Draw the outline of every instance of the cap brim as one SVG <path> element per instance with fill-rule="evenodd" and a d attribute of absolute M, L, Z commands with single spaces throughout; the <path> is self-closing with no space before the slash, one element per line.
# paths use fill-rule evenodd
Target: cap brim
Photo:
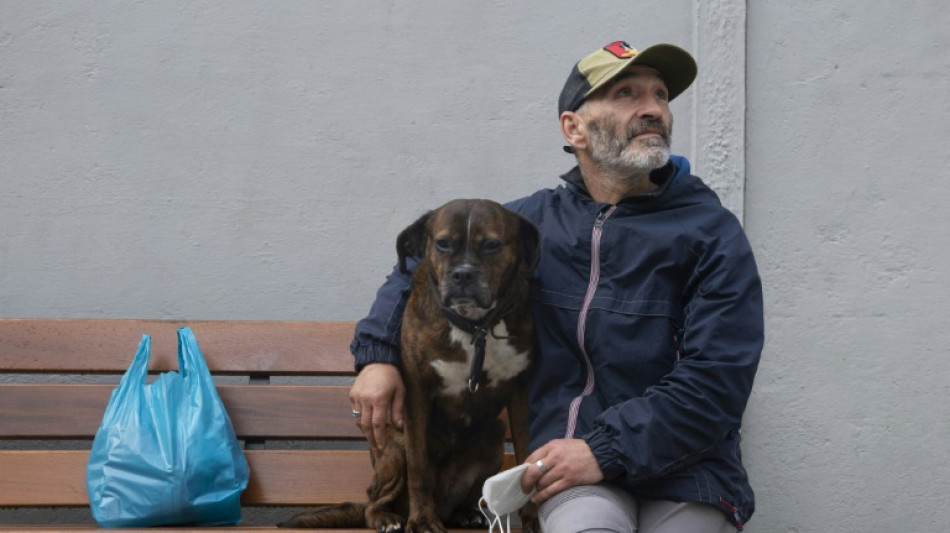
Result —
<path fill-rule="evenodd" d="M 663 43 L 651 46 L 643 50 L 619 68 L 603 77 L 590 87 L 584 96 L 585 100 L 600 89 L 608 85 L 612 80 L 632 66 L 646 66 L 656 69 L 666 84 L 669 95 L 669 100 L 673 100 L 688 88 L 695 79 L 697 72 L 696 62 L 688 52 L 677 46 L 670 44 Z"/>
<path fill-rule="evenodd" d="M 648 66 L 657 69 L 667 86 L 670 101 L 674 99 L 687 89 L 695 79 L 697 74 L 697 66 L 695 61 L 689 53 L 677 46 L 663 43 L 651 46 L 645 49 L 632 59 L 626 69 L 631 65 Z"/>

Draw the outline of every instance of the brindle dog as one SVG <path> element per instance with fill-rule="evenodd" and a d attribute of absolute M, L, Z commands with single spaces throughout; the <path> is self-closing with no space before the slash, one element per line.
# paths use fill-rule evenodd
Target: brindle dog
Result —
<path fill-rule="evenodd" d="M 391 533 L 405 528 L 409 533 L 445 533 L 445 527 L 487 527 L 478 507 L 483 481 L 501 469 L 504 450 L 505 425 L 498 416 L 507 407 L 517 462 L 523 462 L 527 454 L 527 395 L 534 348 L 534 337 L 529 298 L 529 279 L 538 257 L 539 235 L 532 223 L 494 202 L 483 200 L 456 200 L 426 214 L 399 234 L 397 242 L 400 270 L 406 272 L 408 257 L 419 257 L 401 327 L 401 372 L 406 388 L 405 429 L 388 428 L 386 448 L 371 451 L 374 474 L 366 503 L 349 503 L 302 512 L 280 525 L 284 527 L 370 527 L 382 533 Z M 530 503 L 522 513 L 525 530 L 536 529 L 536 510 Z"/>

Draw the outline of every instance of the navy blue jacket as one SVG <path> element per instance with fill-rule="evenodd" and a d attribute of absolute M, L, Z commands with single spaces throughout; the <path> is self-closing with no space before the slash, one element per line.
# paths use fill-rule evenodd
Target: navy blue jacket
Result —
<path fill-rule="evenodd" d="M 738 221 L 699 178 L 690 174 L 688 160 L 677 156 L 650 177 L 661 186 L 655 193 L 627 198 L 615 206 L 595 202 L 586 191 L 577 167 L 564 176 L 565 184 L 510 203 L 508 207 L 537 224 L 542 237 L 541 258 L 533 279 L 533 305 L 540 354 L 530 398 L 531 450 L 557 438 L 583 438 L 588 442 L 607 481 L 622 486 L 639 497 L 709 503 L 721 509 L 741 528 L 754 511 L 754 499 L 740 455 L 740 426 L 759 360 L 764 335 L 761 285 L 751 248 Z M 370 362 L 398 363 L 399 326 L 409 287 L 409 277 L 394 270 L 378 293 L 369 315 L 358 323 L 352 347 L 358 369 Z"/>

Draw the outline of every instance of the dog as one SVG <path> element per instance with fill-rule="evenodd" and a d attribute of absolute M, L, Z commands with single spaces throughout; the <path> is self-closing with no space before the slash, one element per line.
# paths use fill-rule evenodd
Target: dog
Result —
<path fill-rule="evenodd" d="M 498 416 L 507 408 L 516 459 L 520 463 L 526 459 L 528 442 L 527 397 L 535 344 L 529 297 L 529 279 L 538 259 L 539 232 L 531 222 L 490 200 L 454 200 L 422 216 L 397 236 L 398 267 L 405 273 L 409 257 L 421 258 L 412 276 L 412 285 L 401 326 L 401 373 L 406 389 L 404 429 L 389 427 L 385 448 L 370 452 L 375 475 L 367 491 L 368 503 L 348 503 L 301 512 L 279 526 L 320 528 L 369 527 L 381 533 L 391 533 L 405 529 L 409 533 L 445 533 L 445 527 L 488 527 L 478 507 L 483 482 L 501 469 L 504 452 L 505 424 Z M 522 513 L 523 528 L 536 530 L 536 508 L 530 502 Z"/>

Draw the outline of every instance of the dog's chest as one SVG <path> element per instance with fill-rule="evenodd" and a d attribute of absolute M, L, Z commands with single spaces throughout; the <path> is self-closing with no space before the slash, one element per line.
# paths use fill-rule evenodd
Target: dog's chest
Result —
<path fill-rule="evenodd" d="M 503 319 L 494 329 L 494 334 L 487 335 L 483 371 L 487 378 L 485 386 L 492 387 L 515 377 L 525 371 L 530 363 L 528 352 L 518 352 L 514 345 L 506 338 L 508 331 Z M 468 390 L 468 380 L 470 376 L 472 361 L 475 355 L 475 348 L 471 341 L 472 336 L 452 325 L 450 336 L 452 340 L 465 353 L 466 361 L 454 361 L 436 360 L 431 363 L 432 368 L 442 379 L 442 390 L 438 391 L 443 395 L 455 397 Z"/>

